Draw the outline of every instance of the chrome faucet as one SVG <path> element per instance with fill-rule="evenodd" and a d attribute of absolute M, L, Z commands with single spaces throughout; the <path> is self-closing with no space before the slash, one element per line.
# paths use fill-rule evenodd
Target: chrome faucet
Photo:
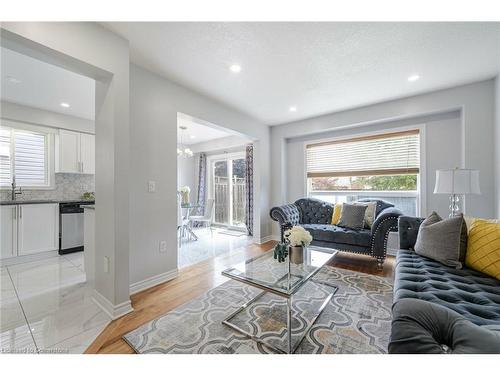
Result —
<path fill-rule="evenodd" d="M 13 178 L 11 185 L 12 186 L 11 193 L 11 200 L 15 201 L 16 199 L 16 195 L 22 194 L 22 189 L 20 186 L 18 191 L 16 191 L 16 180 L 14 175 Z"/>

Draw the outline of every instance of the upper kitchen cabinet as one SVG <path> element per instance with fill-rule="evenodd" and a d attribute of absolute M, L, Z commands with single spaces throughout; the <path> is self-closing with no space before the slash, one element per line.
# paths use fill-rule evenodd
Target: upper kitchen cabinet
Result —
<path fill-rule="evenodd" d="M 76 132 L 64 130 L 59 130 L 58 140 L 56 142 L 56 172 L 65 173 L 95 174 L 95 136 L 90 134 Z"/>
<path fill-rule="evenodd" d="M 80 136 L 80 159 L 81 163 L 82 173 L 89 174 L 95 174 L 95 136 L 90 134 L 86 134 L 82 133 Z"/>

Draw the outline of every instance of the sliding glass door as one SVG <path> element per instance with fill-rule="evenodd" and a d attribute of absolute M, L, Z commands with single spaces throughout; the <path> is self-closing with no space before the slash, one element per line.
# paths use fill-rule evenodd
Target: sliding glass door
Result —
<path fill-rule="evenodd" d="M 246 194 L 245 171 L 245 157 L 244 152 L 211 157 L 210 160 L 210 180 L 209 197 L 213 197 L 215 201 L 214 212 L 214 223 L 234 229 L 245 229 L 245 200 Z"/>

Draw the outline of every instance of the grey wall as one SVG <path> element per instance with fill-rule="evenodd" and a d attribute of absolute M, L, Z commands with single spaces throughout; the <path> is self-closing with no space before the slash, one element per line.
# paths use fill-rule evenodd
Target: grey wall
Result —
<path fill-rule="evenodd" d="M 59 113 L 22 105 L 5 101 L 1 101 L 0 105 L 1 111 L 1 117 L 5 119 L 19 121 L 32 124 L 55 128 L 59 128 L 95 134 L 95 126 L 94 121 L 73 116 L 70 116 Z"/>
<path fill-rule="evenodd" d="M 432 132 L 436 129 L 436 136 L 443 137 L 447 136 L 452 126 L 461 132 L 461 144 L 457 144 L 457 135 L 452 140 L 444 139 L 440 141 L 432 140 L 432 149 L 442 143 L 443 150 L 430 152 L 429 156 L 434 155 L 436 162 L 430 169 L 442 164 L 456 163 L 457 149 L 461 155 L 460 167 L 476 168 L 480 170 L 481 195 L 466 197 L 467 214 L 477 216 L 494 217 L 495 188 L 494 149 L 494 80 L 488 80 L 481 82 L 363 107 L 272 127 L 271 131 L 272 195 L 272 205 L 278 205 L 287 202 L 289 196 L 299 194 L 288 182 L 288 176 L 297 164 L 297 155 L 290 156 L 287 151 L 288 139 L 337 130 L 368 126 L 400 120 L 407 120 L 430 115 L 460 111 L 459 127 L 456 120 L 450 119 L 445 128 L 432 127 Z M 432 180 L 428 179 L 426 191 L 432 190 Z M 278 235 L 276 224 L 273 228 L 273 234 Z M 428 203 L 427 210 L 433 209 Z M 437 206 L 442 207 L 440 200 Z"/>
<path fill-rule="evenodd" d="M 129 161 L 129 49 L 128 42 L 115 34 L 94 23 L 79 22 L 2 22 L 2 42 L 6 47 L 67 69 L 96 79 L 96 224 L 96 272 L 95 283 L 96 295 L 112 314 L 129 312 L 130 308 L 129 285 Z M 106 256 L 110 261 L 110 272 L 104 272 L 103 261 Z"/>
<path fill-rule="evenodd" d="M 425 148 L 425 155 L 422 159 L 422 172 L 421 177 L 424 187 L 422 197 L 422 209 L 421 214 L 425 215 L 433 210 L 444 216 L 448 215 L 448 196 L 433 194 L 435 179 L 435 169 L 452 168 L 461 165 L 462 155 L 462 148 L 455 145 L 462 145 L 461 115 L 459 110 L 446 113 L 419 117 L 403 120 L 398 120 L 370 125 L 344 129 L 295 138 L 287 140 L 285 150 L 287 157 L 287 169 L 286 178 L 288 201 L 293 201 L 306 195 L 306 187 L 305 154 L 304 150 L 305 144 L 324 139 L 355 136 L 371 132 L 394 131 L 399 128 L 422 128 L 422 142 Z"/>
<path fill-rule="evenodd" d="M 130 68 L 130 113 L 131 127 L 130 134 L 131 167 L 131 173 L 134 177 L 130 182 L 131 191 L 130 198 L 131 227 L 130 236 L 130 282 L 134 283 L 177 269 L 176 220 L 177 157 L 176 152 L 177 111 L 235 131 L 253 138 L 256 145 L 256 164 L 259 168 L 255 177 L 256 193 L 256 213 L 263 216 L 256 217 L 257 238 L 269 235 L 269 223 L 267 217 L 269 202 L 269 128 L 241 113 L 231 109 L 215 101 L 189 90 L 146 70 L 132 64 Z M 156 180 L 156 193 L 147 193 L 147 180 Z M 168 251 L 163 253 L 159 253 L 159 243 L 162 239 L 168 241 Z"/>
<path fill-rule="evenodd" d="M 496 77 L 495 84 L 495 141 L 495 170 L 496 176 L 495 193 L 495 197 L 496 217 L 500 219 L 500 75 Z"/>

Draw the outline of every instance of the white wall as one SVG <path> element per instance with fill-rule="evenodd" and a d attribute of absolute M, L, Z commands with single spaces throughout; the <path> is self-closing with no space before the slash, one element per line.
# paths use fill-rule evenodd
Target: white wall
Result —
<path fill-rule="evenodd" d="M 495 167 L 496 177 L 495 191 L 496 204 L 495 202 L 496 210 L 496 217 L 500 219 L 500 75 L 496 77 L 495 84 L 495 123 L 496 121 L 495 130 Z"/>
<path fill-rule="evenodd" d="M 272 206 L 286 203 L 290 186 L 287 181 L 288 160 L 296 160 L 296 156 L 290 156 L 287 152 L 287 140 L 293 138 L 329 131 L 391 122 L 397 120 L 406 120 L 417 117 L 450 112 L 459 110 L 462 135 L 462 144 L 456 145 L 462 155 L 460 167 L 476 168 L 480 170 L 481 195 L 466 197 L 467 214 L 489 218 L 494 216 L 494 205 L 495 199 L 494 155 L 494 80 L 485 81 L 434 92 L 363 107 L 272 127 L 271 131 L 272 195 Z M 428 181 L 427 191 L 432 189 L 432 181 Z M 446 153 L 437 153 L 435 157 L 443 158 Z M 273 232 L 276 236 L 278 228 L 273 225 Z M 448 144 L 445 139 L 442 144 Z M 428 205 L 427 210 L 433 209 Z M 446 160 L 447 164 L 453 160 Z M 436 164 L 441 164 L 439 160 Z"/>
<path fill-rule="evenodd" d="M 415 128 L 423 129 L 421 139 L 426 152 L 421 161 L 422 167 L 421 177 L 426 186 L 422 194 L 423 202 L 421 215 L 425 215 L 434 210 L 444 217 L 448 215 L 448 196 L 433 194 L 435 179 L 435 169 L 452 168 L 461 165 L 462 155 L 462 148 L 455 145 L 462 145 L 462 136 L 460 111 L 453 111 L 447 113 L 428 116 L 422 116 L 406 120 L 399 120 L 365 126 L 344 129 L 290 139 L 286 141 L 287 169 L 286 178 L 288 190 L 287 200 L 291 202 L 306 195 L 305 179 L 306 179 L 304 146 L 308 143 L 323 139 L 333 139 L 337 137 L 353 137 L 372 132 L 394 131 L 398 129 Z"/>
<path fill-rule="evenodd" d="M 211 153 L 216 152 L 227 151 L 232 150 L 238 148 L 242 149 L 248 144 L 253 141 L 244 137 L 232 135 L 230 136 L 216 139 L 204 142 L 197 143 L 190 146 L 191 150 L 196 153 L 202 153 L 200 152 Z"/>
<path fill-rule="evenodd" d="M 198 154 L 196 154 L 189 158 L 180 157 L 178 158 L 177 181 L 177 185 L 178 189 L 184 186 L 189 186 L 191 190 L 191 199 L 193 202 L 196 195 L 196 185 L 195 180 L 197 173 L 196 173 Z"/>
<path fill-rule="evenodd" d="M 95 126 L 94 121 L 77 117 L 27 106 L 5 101 L 1 101 L 0 106 L 1 110 L 0 111 L 1 117 L 5 119 L 18 121 L 38 125 L 55 128 L 59 128 L 64 129 L 89 133 L 95 134 Z"/>
<path fill-rule="evenodd" d="M 129 137 L 129 49 L 128 42 L 115 34 L 94 23 L 78 22 L 3 22 L 2 27 L 2 44 L 6 47 L 86 76 L 96 79 L 96 235 L 96 255 L 95 296 L 113 317 L 130 311 L 129 284 Z M 106 256 L 110 261 L 110 272 L 104 272 L 103 262 Z"/>
<path fill-rule="evenodd" d="M 177 268 L 176 219 L 177 158 L 176 154 L 177 126 L 177 111 L 247 135 L 255 140 L 257 172 L 255 178 L 256 205 L 260 216 L 255 218 L 257 239 L 269 235 L 268 211 L 269 207 L 269 128 L 241 113 L 132 64 L 130 68 L 130 107 L 131 131 L 130 135 L 131 165 L 131 173 L 134 177 L 130 182 L 131 188 L 130 211 L 131 215 L 130 248 L 130 278 L 132 284 L 153 277 L 167 273 Z M 156 180 L 156 193 L 147 193 L 147 180 Z M 159 253 L 159 243 L 162 239 L 168 241 L 168 251 L 163 253 Z"/>

